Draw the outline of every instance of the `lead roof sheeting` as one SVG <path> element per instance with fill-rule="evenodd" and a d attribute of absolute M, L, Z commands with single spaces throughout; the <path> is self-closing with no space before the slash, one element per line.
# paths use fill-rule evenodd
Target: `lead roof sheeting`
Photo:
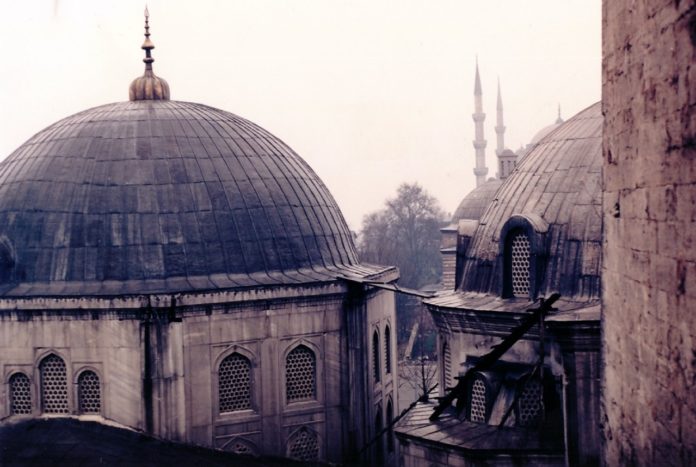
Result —
<path fill-rule="evenodd" d="M 76 114 L 40 131 L 0 164 L 0 234 L 8 237 L 18 255 L 14 281 L 29 283 L 39 281 L 74 282 L 111 279 L 165 281 L 168 277 L 264 273 L 273 284 L 285 275 L 274 272 L 333 267 L 340 269 L 359 265 L 350 232 L 331 194 L 307 164 L 280 140 L 254 124 L 232 114 L 198 104 L 172 101 L 140 101 L 109 104 Z"/>

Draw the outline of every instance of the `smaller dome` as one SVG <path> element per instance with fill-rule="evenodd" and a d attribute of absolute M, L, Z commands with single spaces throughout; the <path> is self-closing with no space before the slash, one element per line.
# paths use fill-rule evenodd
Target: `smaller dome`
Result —
<path fill-rule="evenodd" d="M 503 184 L 501 180 L 491 178 L 487 181 L 467 194 L 460 203 L 455 212 L 452 218 L 452 222 L 455 223 L 462 219 L 479 220 L 482 216 L 488 206 L 493 200 L 498 189 Z"/>
<path fill-rule="evenodd" d="M 547 126 L 538 131 L 533 137 L 529 144 L 533 146 L 537 144 L 543 139 L 550 134 L 560 126 L 562 122 L 557 121 L 553 124 Z"/>

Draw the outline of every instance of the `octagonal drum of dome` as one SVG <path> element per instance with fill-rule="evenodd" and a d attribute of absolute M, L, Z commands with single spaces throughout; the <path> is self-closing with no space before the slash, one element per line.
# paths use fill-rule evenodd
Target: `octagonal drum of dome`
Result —
<path fill-rule="evenodd" d="M 600 292 L 602 215 L 601 210 L 602 124 L 601 103 L 596 103 L 560 125 L 539 141 L 533 150 L 523 158 L 513 174 L 502 184 L 490 206 L 483 215 L 468 251 L 459 290 L 500 296 L 503 286 L 503 251 L 501 237 L 512 220 L 523 219 L 535 231 L 531 239 L 532 255 L 538 266 L 535 271 L 538 283 L 535 291 L 540 297 L 557 291 L 565 298 L 598 299 Z"/>
<path fill-rule="evenodd" d="M 317 280 L 335 276 L 331 271 L 360 268 L 351 234 L 331 194 L 310 167 L 283 142 L 255 124 L 233 114 L 198 104 L 165 100 L 142 100 L 105 105 L 75 114 L 39 132 L 0 164 L 0 281 L 4 294 L 136 293 Z"/>

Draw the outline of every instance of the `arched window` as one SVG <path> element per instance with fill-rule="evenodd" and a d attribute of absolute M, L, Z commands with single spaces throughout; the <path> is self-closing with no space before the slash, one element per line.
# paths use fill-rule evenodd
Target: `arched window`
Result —
<path fill-rule="evenodd" d="M 386 412 L 386 422 L 389 427 L 387 434 L 387 444 L 388 452 L 391 453 L 394 451 L 394 442 L 393 427 L 392 422 L 394 417 L 393 410 L 393 405 L 391 399 L 387 401 Z"/>
<path fill-rule="evenodd" d="M 316 357 L 313 351 L 305 345 L 299 345 L 288 354 L 286 360 L 286 393 L 287 401 L 291 402 L 316 399 Z"/>
<path fill-rule="evenodd" d="M 29 378 L 24 373 L 15 373 L 9 378 L 10 400 L 10 412 L 12 415 L 31 414 L 32 410 L 31 389 Z"/>
<path fill-rule="evenodd" d="M 218 368 L 218 380 L 219 412 L 223 413 L 249 409 L 251 408 L 251 364 L 248 358 L 240 354 L 235 352 L 223 359 Z"/>
<path fill-rule="evenodd" d="M 379 362 L 380 347 L 378 331 L 377 333 L 376 329 L 373 333 L 372 344 L 373 368 L 373 375 L 375 383 L 380 381 L 381 370 Z"/>
<path fill-rule="evenodd" d="M 287 451 L 288 457 L 303 461 L 314 461 L 318 460 L 319 454 L 319 446 L 316 434 L 305 427 L 303 427 L 295 433 L 289 441 Z"/>
<path fill-rule="evenodd" d="M 385 359 L 385 370 L 386 374 L 391 374 L 392 369 L 391 352 L 391 341 L 390 328 L 388 324 L 385 328 L 384 334 L 385 352 L 384 351 Z"/>
<path fill-rule="evenodd" d="M 88 370 L 81 372 L 78 378 L 78 393 L 79 409 L 80 413 L 101 413 L 101 401 L 100 380 L 98 376 L 95 372 Z"/>
<path fill-rule="evenodd" d="M 68 397 L 67 372 L 65 362 L 61 358 L 54 354 L 50 354 L 42 360 L 39 366 L 41 382 L 41 394 L 42 410 L 47 413 L 68 413 Z"/>
<path fill-rule="evenodd" d="M 471 384 L 470 389 L 469 421 L 485 423 L 487 421 L 489 400 L 488 389 L 484 379 L 480 376 L 475 376 Z"/>
<path fill-rule="evenodd" d="M 384 437 L 381 433 L 383 429 L 383 417 L 382 408 L 379 404 L 375 418 L 375 434 L 376 438 L 375 447 L 375 457 L 377 465 L 382 465 L 384 456 L 383 453 L 383 437 Z"/>
<path fill-rule="evenodd" d="M 530 297 L 531 250 L 530 242 L 528 235 L 521 229 L 514 229 L 507 236 L 505 253 L 506 287 L 508 296 L 523 297 Z"/>
<path fill-rule="evenodd" d="M 519 392 L 517 404 L 517 425 L 528 426 L 538 423 L 543 413 L 543 403 L 542 399 L 543 391 L 543 387 L 540 380 L 536 378 L 528 379 L 525 384 L 521 384 L 518 390 Z"/>
<path fill-rule="evenodd" d="M 451 354 L 449 345 L 447 341 L 445 340 L 442 345 L 442 357 L 443 379 L 443 391 L 449 387 L 451 383 Z"/>

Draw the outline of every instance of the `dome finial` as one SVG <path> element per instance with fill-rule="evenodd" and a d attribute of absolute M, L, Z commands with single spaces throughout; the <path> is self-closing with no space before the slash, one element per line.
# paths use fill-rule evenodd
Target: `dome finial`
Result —
<path fill-rule="evenodd" d="M 137 78 L 131 83 L 129 91 L 129 97 L 131 101 L 142 100 L 169 100 L 170 93 L 168 83 L 162 78 L 158 77 L 154 74 L 152 64 L 154 60 L 151 55 L 151 51 L 156 47 L 150 39 L 149 24 L 149 11 L 146 5 L 144 12 L 145 20 L 144 32 L 145 39 L 141 47 L 145 52 L 145 57 L 143 61 L 145 64 L 145 71 L 142 77 Z"/>
<path fill-rule="evenodd" d="M 561 116 L 561 106 L 559 102 L 558 105 L 557 118 L 555 122 L 557 124 L 563 123 L 564 121 Z"/>

